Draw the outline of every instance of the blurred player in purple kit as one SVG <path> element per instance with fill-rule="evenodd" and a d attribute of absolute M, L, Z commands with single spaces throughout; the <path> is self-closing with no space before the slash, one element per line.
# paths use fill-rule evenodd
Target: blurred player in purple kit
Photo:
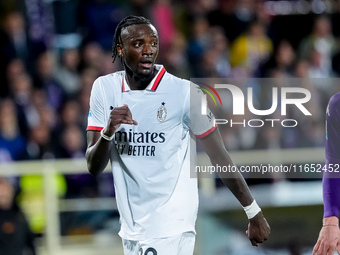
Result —
<path fill-rule="evenodd" d="M 118 235 L 122 236 L 124 255 L 193 255 L 195 239 L 195 224 L 198 207 L 198 198 L 197 179 L 190 177 L 190 160 L 194 157 L 196 136 L 209 156 L 212 164 L 225 165 L 233 164 L 224 146 L 219 132 L 214 123 L 211 114 L 200 115 L 201 108 L 194 103 L 200 102 L 202 91 L 198 89 L 187 80 L 180 79 L 168 73 L 162 65 L 154 64 L 159 50 L 159 40 L 157 31 L 150 21 L 142 17 L 130 16 L 121 21 L 115 32 L 113 46 L 113 60 L 119 57 L 124 67 L 124 71 L 117 72 L 98 78 L 94 83 L 91 93 L 87 132 L 88 146 L 86 156 L 89 172 L 96 176 L 102 172 L 110 159 L 113 173 L 117 204 L 120 215 L 121 229 Z M 256 246 L 266 240 L 270 232 L 269 226 L 240 173 L 230 173 L 229 178 L 221 178 L 244 208 L 249 220 L 247 234 L 252 244 Z"/>
<path fill-rule="evenodd" d="M 323 225 L 316 244 L 313 250 L 313 255 L 333 255 L 336 250 L 339 255 L 340 253 L 340 238 L 339 221 L 340 199 L 340 175 L 339 171 L 340 161 L 340 93 L 333 95 L 329 101 L 326 113 L 326 141 L 325 145 L 326 163 L 327 171 L 324 172 L 323 177 L 323 194 L 324 212 Z"/>

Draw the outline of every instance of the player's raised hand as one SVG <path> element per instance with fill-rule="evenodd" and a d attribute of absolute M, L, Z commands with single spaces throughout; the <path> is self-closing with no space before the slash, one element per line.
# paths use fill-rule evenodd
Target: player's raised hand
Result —
<path fill-rule="evenodd" d="M 120 107 L 116 107 L 111 111 L 110 116 L 107 127 L 106 126 L 105 134 L 109 136 L 112 136 L 120 126 L 122 124 L 138 125 L 138 123 L 134 120 L 133 120 L 131 112 L 128 106 L 129 105 L 124 104 L 124 105 Z"/>
<path fill-rule="evenodd" d="M 338 219 L 335 217 L 329 217 L 324 219 L 323 227 L 322 228 L 319 234 L 319 236 L 317 242 L 314 247 L 313 251 L 313 255 L 333 255 L 336 250 L 338 255 L 339 253 L 340 255 L 340 230 L 338 226 Z"/>
<path fill-rule="evenodd" d="M 253 246 L 258 246 L 259 243 L 263 243 L 268 237 L 270 233 L 270 227 L 267 221 L 264 217 L 261 211 L 258 214 L 249 220 L 248 229 L 245 234 L 247 234 L 249 239 Z"/>

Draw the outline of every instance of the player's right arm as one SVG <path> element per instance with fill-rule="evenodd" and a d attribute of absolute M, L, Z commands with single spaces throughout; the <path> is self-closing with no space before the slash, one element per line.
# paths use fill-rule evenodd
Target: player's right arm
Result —
<path fill-rule="evenodd" d="M 85 156 L 87 161 L 87 166 L 90 173 L 95 176 L 99 175 L 105 168 L 108 163 L 109 159 L 110 151 L 110 142 L 102 138 L 99 131 L 93 131 L 89 130 L 88 132 L 87 130 L 87 148 Z"/>
<path fill-rule="evenodd" d="M 96 176 L 102 173 L 108 163 L 110 156 L 111 142 L 103 137 L 99 131 L 87 130 L 87 148 L 85 158 L 86 156 L 88 170 L 92 175 Z M 108 137 L 112 137 L 119 128 L 121 124 L 137 125 L 138 123 L 132 119 L 132 115 L 130 109 L 126 104 L 121 107 L 117 107 L 112 110 L 110 114 L 109 120 L 106 126 L 102 131 L 104 135 Z"/>

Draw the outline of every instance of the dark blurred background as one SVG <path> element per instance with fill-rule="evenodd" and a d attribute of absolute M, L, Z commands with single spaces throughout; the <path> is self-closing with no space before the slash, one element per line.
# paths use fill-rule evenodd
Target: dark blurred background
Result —
<path fill-rule="evenodd" d="M 303 78 L 307 79 L 338 78 L 340 74 L 340 0 L 297 0 L 285 1 L 245 0 L 129 0 L 7 0 L 0 3 L 0 162 L 54 159 L 75 159 L 84 157 L 86 146 L 86 129 L 91 87 L 96 77 L 123 69 L 119 61 L 112 63 L 112 39 L 117 25 L 126 15 L 142 15 L 151 20 L 159 32 L 160 52 L 157 62 L 164 65 L 167 71 L 182 78 L 206 78 L 210 77 L 233 78 Z M 340 88 L 337 82 L 328 83 L 318 83 L 312 87 L 313 103 L 309 106 L 314 113 L 307 126 L 290 130 L 221 129 L 228 151 L 285 149 L 292 148 L 322 148 L 324 144 L 324 114 L 328 100 Z M 108 172 L 104 177 L 95 179 L 86 174 L 71 174 L 58 176 L 58 192 L 63 198 L 113 197 L 112 180 Z M 27 194 L 42 183 L 36 177 L 18 176 L 11 181 L 20 194 Z M 70 221 L 65 216 L 63 234 L 71 234 L 81 230 L 72 228 Z M 43 233 L 44 224 L 38 221 L 30 224 L 36 233 Z M 259 98 L 266 98 L 266 89 L 259 88 Z M 262 181 L 247 180 L 249 184 L 257 184 Z M 96 219 L 109 217 L 104 213 Z M 84 214 L 84 223 L 90 218 Z M 93 231 L 90 226 L 85 232 Z M 276 182 L 268 179 L 262 182 Z M 21 195 L 22 202 L 25 196 Z"/>

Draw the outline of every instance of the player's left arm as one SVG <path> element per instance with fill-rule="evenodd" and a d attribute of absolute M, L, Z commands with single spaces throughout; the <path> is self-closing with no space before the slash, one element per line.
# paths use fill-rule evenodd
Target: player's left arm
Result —
<path fill-rule="evenodd" d="M 198 139 L 203 148 L 209 156 L 210 160 L 213 165 L 226 166 L 234 166 L 232 160 L 223 143 L 223 140 L 217 127 L 213 132 L 202 138 Z M 254 201 L 248 186 L 240 172 L 236 171 L 234 172 L 219 174 L 219 176 L 224 184 L 228 187 L 244 208 L 245 207 L 250 206 Z M 270 229 L 269 225 L 260 210 L 256 215 L 249 219 L 249 223 L 247 233 L 252 245 L 256 246 L 260 243 L 264 242 L 268 237 L 270 233 Z"/>
<path fill-rule="evenodd" d="M 323 225 L 320 231 L 318 239 L 313 250 L 313 255 L 322 255 L 333 254 L 335 250 L 340 254 L 340 232 L 339 228 L 340 192 L 340 176 L 338 172 L 340 161 L 339 142 L 340 144 L 340 114 L 339 110 L 340 100 L 340 93 L 333 95 L 329 101 L 325 116 L 326 122 L 326 139 L 325 143 L 326 165 L 326 171 L 323 172 L 323 177 L 322 182 L 323 186 L 323 202 L 324 206 Z M 333 170 L 334 167 L 338 170 Z"/>

